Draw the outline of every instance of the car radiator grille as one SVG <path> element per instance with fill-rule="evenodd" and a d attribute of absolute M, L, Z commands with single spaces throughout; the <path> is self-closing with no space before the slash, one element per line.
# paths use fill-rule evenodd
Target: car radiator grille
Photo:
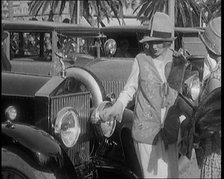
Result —
<path fill-rule="evenodd" d="M 110 94 L 113 93 L 116 95 L 116 99 L 118 97 L 120 93 L 123 89 L 123 86 L 124 88 L 126 82 L 124 81 L 102 81 L 102 83 L 106 92 L 106 94 Z"/>
<path fill-rule="evenodd" d="M 52 97 L 50 103 L 51 107 L 50 108 L 50 120 L 51 118 L 50 124 L 54 124 L 57 114 L 63 107 L 71 106 L 74 107 L 79 114 L 81 131 L 79 138 L 77 142 L 72 148 L 66 149 L 65 150 L 73 163 L 73 165 L 77 165 L 85 161 L 89 160 L 90 154 L 90 145 L 88 135 L 89 137 L 88 121 L 90 114 L 90 94 L 89 92 L 87 93 L 82 93 L 65 95 Z M 52 133 L 53 135 L 53 130 Z"/>

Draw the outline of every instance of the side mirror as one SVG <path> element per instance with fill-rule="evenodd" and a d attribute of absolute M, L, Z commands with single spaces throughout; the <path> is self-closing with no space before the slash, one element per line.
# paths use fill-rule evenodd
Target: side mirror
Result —
<path fill-rule="evenodd" d="M 108 56 L 113 56 L 116 52 L 117 48 L 117 44 L 115 40 L 113 39 L 109 39 L 104 43 L 104 47 L 105 55 Z"/>

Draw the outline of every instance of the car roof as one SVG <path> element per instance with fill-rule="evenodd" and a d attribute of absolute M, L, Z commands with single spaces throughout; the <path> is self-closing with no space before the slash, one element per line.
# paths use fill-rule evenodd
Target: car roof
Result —
<path fill-rule="evenodd" d="M 95 27 L 85 25 L 77 24 L 72 24 L 55 22 L 47 21 L 34 21 L 16 20 L 2 20 L 3 29 L 6 30 L 10 31 L 11 30 L 21 31 L 23 32 L 32 30 L 33 32 L 38 31 L 59 31 L 67 33 L 80 34 L 80 35 L 84 34 L 91 35 L 95 35 L 99 34 L 99 29 Z"/>
<path fill-rule="evenodd" d="M 144 25 L 139 25 L 133 26 L 135 25 L 129 26 L 131 25 L 127 25 L 125 26 L 113 26 L 101 27 L 100 30 L 102 32 L 128 32 L 126 31 L 131 32 L 147 32 L 148 30 L 148 26 Z M 204 30 L 203 28 L 197 27 L 175 27 L 175 32 L 190 33 L 194 33 L 203 32 Z"/>

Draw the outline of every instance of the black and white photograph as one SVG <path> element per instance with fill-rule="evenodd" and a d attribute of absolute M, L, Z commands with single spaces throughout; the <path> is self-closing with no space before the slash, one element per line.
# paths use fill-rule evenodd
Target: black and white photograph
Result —
<path fill-rule="evenodd" d="M 143 179 L 167 178 L 221 179 L 221 21 L 221 0 L 1 0 L 1 144 L 1 178 L 6 179 Z"/>

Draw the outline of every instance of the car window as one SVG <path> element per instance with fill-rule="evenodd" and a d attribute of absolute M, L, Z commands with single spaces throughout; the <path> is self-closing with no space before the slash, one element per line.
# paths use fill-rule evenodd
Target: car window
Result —
<path fill-rule="evenodd" d="M 40 37 L 39 33 L 23 33 L 22 36 L 23 34 L 22 41 L 24 42 L 23 45 L 23 49 L 20 50 L 23 50 L 24 54 L 24 56 L 35 56 L 39 55 L 40 51 Z"/>
<path fill-rule="evenodd" d="M 51 61 L 52 59 L 52 40 L 51 33 L 45 32 L 11 32 L 10 35 L 10 59 L 19 61 L 20 60 L 22 61 L 26 59 L 26 60 L 35 61 Z"/>
<path fill-rule="evenodd" d="M 19 33 L 10 33 L 10 57 L 13 58 L 14 58 L 14 57 L 19 55 L 19 44 L 20 42 L 19 37 Z"/>
<path fill-rule="evenodd" d="M 83 54 L 88 54 L 92 56 L 95 56 L 96 58 L 97 54 L 97 48 L 98 44 L 100 46 L 101 44 L 100 39 L 96 37 L 82 37 L 80 38 L 79 39 L 80 53 Z"/>
<path fill-rule="evenodd" d="M 135 58 L 135 56 L 143 50 L 143 48 L 142 44 L 139 43 L 139 41 L 143 35 L 142 33 L 132 32 L 125 32 L 121 33 L 113 32 L 106 32 L 104 33 L 107 37 L 107 39 L 113 39 L 116 41 L 117 47 L 116 54 L 115 52 L 114 57 L 131 58 Z"/>
<path fill-rule="evenodd" d="M 44 44 L 43 55 L 46 61 L 51 61 L 52 59 L 52 38 L 51 33 L 44 33 Z"/>
<path fill-rule="evenodd" d="M 74 57 L 77 52 L 77 42 L 76 38 L 74 38 L 60 34 L 58 34 L 58 38 L 57 45 L 58 50 L 63 53 L 63 55 L 67 58 L 74 58 Z"/>
<path fill-rule="evenodd" d="M 62 52 L 67 59 L 73 59 L 78 54 L 84 54 L 94 56 L 96 55 L 96 51 L 95 44 L 97 40 L 95 37 L 74 37 L 61 34 L 58 34 L 58 39 L 57 46 L 59 51 Z"/>

